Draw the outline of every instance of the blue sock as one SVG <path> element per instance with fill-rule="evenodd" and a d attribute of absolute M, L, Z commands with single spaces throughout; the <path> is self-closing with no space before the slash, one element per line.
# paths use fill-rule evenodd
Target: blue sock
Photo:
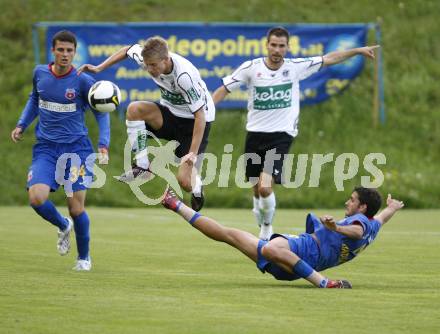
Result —
<path fill-rule="evenodd" d="M 46 200 L 43 204 L 39 206 L 35 206 L 31 205 L 31 206 L 36 212 L 39 215 L 44 219 L 48 221 L 52 224 L 56 226 L 61 230 L 65 230 L 67 228 L 68 224 L 66 219 L 59 212 L 54 205 L 50 200 Z"/>
<path fill-rule="evenodd" d="M 89 243 L 90 239 L 89 228 L 90 223 L 89 218 L 85 211 L 80 214 L 80 215 L 76 217 L 72 217 L 74 222 L 74 226 L 76 241 L 78 253 L 78 259 L 84 260 L 89 258 Z"/>
<path fill-rule="evenodd" d="M 305 278 L 309 277 L 313 272 L 314 270 L 308 263 L 302 260 L 300 260 L 294 265 L 293 270 L 293 271 L 299 275 L 300 277 Z"/>
<path fill-rule="evenodd" d="M 201 214 L 197 212 L 195 212 L 193 216 L 188 221 L 192 226 L 196 220 L 201 216 Z"/>

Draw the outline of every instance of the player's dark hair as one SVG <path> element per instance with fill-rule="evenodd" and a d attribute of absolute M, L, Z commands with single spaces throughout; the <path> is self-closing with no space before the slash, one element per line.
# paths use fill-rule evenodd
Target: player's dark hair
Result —
<path fill-rule="evenodd" d="M 58 32 L 53 36 L 52 41 L 52 46 L 54 49 L 56 42 L 56 41 L 67 42 L 73 43 L 76 50 L 77 44 L 76 36 L 71 32 L 67 30 L 63 30 Z"/>
<path fill-rule="evenodd" d="M 289 33 L 284 27 L 278 26 L 279 27 L 274 27 L 270 29 L 267 33 L 267 41 L 269 41 L 270 37 L 273 35 L 277 37 L 286 37 L 286 38 L 288 42 L 290 37 Z"/>
<path fill-rule="evenodd" d="M 358 194 L 358 198 L 360 202 L 360 204 L 365 204 L 367 205 L 367 209 L 365 213 L 365 214 L 368 218 L 372 218 L 378 211 L 380 208 L 382 204 L 382 198 L 380 194 L 376 189 L 372 188 L 357 187 L 353 190 Z"/>

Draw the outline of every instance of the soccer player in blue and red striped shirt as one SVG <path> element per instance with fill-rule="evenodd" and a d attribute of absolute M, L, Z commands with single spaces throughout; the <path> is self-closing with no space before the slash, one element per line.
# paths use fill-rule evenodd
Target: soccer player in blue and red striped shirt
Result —
<path fill-rule="evenodd" d="M 33 148 L 33 156 L 28 175 L 27 183 L 30 205 L 41 217 L 58 227 L 58 235 L 57 250 L 62 255 L 66 255 L 70 248 L 70 232 L 74 226 L 78 255 L 74 270 L 87 271 L 91 269 L 91 263 L 89 251 L 89 219 L 85 209 L 86 190 L 92 181 L 95 156 L 85 123 L 85 112 L 88 108 L 88 91 L 95 81 L 91 76 L 83 73 L 79 75 L 72 64 L 76 52 L 77 42 L 75 35 L 68 31 L 60 31 L 52 38 L 52 52 L 55 60 L 47 65 L 36 65 L 33 75 L 33 88 L 27 103 L 15 128 L 10 135 L 14 142 L 21 140 L 25 129 L 38 117 L 35 129 L 36 142 Z M 100 163 L 108 163 L 108 149 L 110 141 L 110 114 L 93 111 L 99 127 L 99 136 L 98 151 L 100 155 Z M 63 217 L 49 199 L 50 192 L 58 189 L 61 183 L 64 187 L 67 197 L 68 210 L 71 218 Z"/>

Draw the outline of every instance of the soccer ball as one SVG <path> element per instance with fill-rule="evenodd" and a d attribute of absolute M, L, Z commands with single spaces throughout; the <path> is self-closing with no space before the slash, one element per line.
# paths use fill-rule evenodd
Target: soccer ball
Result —
<path fill-rule="evenodd" d="M 111 112 L 115 110 L 120 103 L 121 98 L 121 94 L 120 90 L 117 85 L 110 81 L 103 80 L 95 83 L 90 89 L 88 95 L 88 100 L 91 107 L 96 110 L 100 112 Z"/>

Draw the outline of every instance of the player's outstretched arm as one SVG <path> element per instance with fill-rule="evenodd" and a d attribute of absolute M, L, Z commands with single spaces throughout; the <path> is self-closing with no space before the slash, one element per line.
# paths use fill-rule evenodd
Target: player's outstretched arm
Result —
<path fill-rule="evenodd" d="M 123 60 L 127 57 L 127 52 L 130 47 L 131 46 L 125 46 L 115 53 L 109 57 L 104 61 L 100 64 L 96 66 L 91 64 L 85 64 L 79 67 L 77 71 L 78 75 L 84 72 L 97 73 L 98 73 L 115 64 Z"/>
<path fill-rule="evenodd" d="M 229 93 L 225 86 L 223 85 L 219 87 L 218 87 L 212 95 L 213 100 L 215 105 L 216 105 L 224 99 Z"/>
<path fill-rule="evenodd" d="M 387 207 L 383 209 L 380 213 L 373 217 L 383 225 L 389 220 L 390 220 L 395 213 L 399 210 L 404 207 L 404 202 L 399 200 L 391 198 L 391 194 L 388 194 L 387 201 Z"/>
<path fill-rule="evenodd" d="M 362 55 L 368 58 L 373 59 L 375 58 L 374 50 L 380 47 L 380 45 L 376 45 L 372 46 L 368 46 L 346 50 L 340 51 L 336 51 L 328 53 L 323 56 L 323 65 L 326 66 L 337 64 L 357 55 Z"/>

